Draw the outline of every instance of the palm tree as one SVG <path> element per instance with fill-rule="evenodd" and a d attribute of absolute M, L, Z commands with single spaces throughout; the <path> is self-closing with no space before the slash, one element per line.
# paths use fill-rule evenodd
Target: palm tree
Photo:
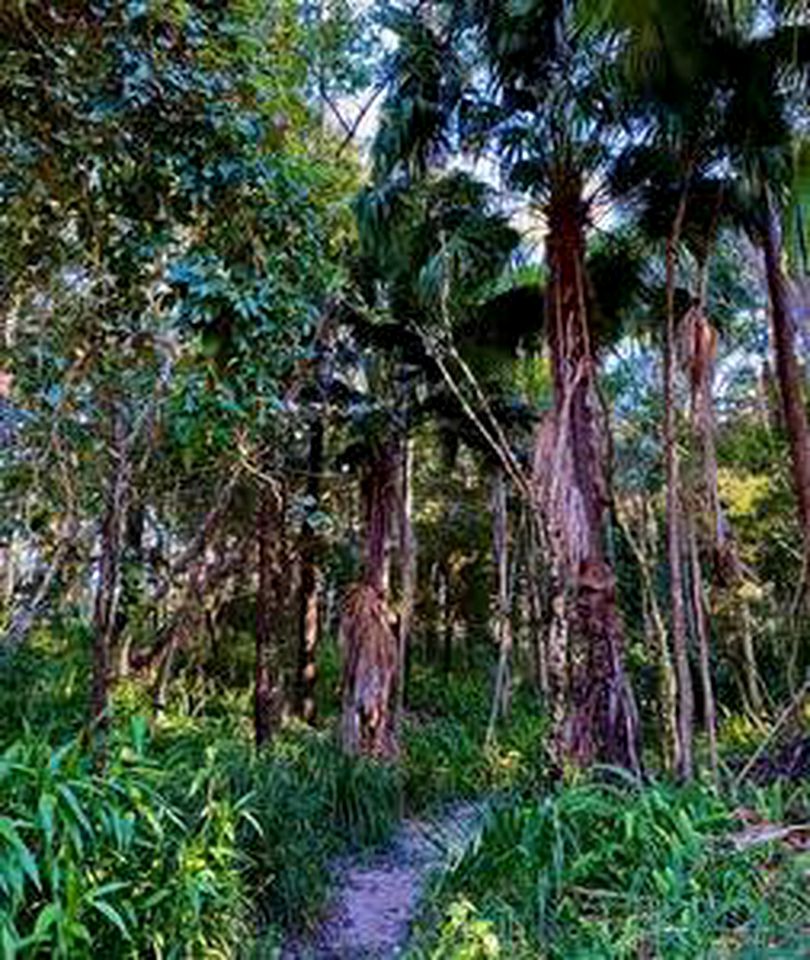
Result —
<path fill-rule="evenodd" d="M 424 176 L 443 149 L 460 145 L 493 144 L 512 184 L 531 194 L 542 210 L 547 228 L 545 325 L 553 366 L 554 412 L 538 433 L 536 462 L 543 465 L 530 486 L 535 518 L 552 550 L 556 585 L 550 662 L 557 759 L 584 764 L 600 759 L 638 769 L 636 710 L 624 667 L 622 622 L 617 607 L 614 575 L 603 543 L 608 501 L 605 455 L 605 423 L 596 385 L 599 345 L 593 321 L 594 305 L 585 262 L 587 236 L 597 195 L 591 186 L 605 155 L 605 132 L 612 119 L 605 87 L 616 53 L 610 37 L 595 36 L 582 44 L 576 23 L 580 5 L 538 0 L 521 4 L 452 0 L 396 18 L 401 40 L 395 63 L 396 71 L 377 141 L 376 179 L 390 190 Z"/>

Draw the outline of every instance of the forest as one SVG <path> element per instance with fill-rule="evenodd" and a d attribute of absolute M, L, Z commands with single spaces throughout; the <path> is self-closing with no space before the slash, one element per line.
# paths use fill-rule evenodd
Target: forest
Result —
<path fill-rule="evenodd" d="M 570 960 L 810 957 L 810 5 L 797 0 L 0 0 L 0 959 Z"/>

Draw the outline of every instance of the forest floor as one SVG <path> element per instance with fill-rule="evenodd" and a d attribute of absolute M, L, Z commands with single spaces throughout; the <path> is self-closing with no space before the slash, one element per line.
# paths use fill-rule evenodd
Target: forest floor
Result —
<path fill-rule="evenodd" d="M 309 936 L 289 939 L 282 952 L 282 960 L 378 960 L 402 955 L 408 943 L 411 925 L 419 907 L 428 879 L 435 871 L 450 865 L 459 859 L 483 823 L 485 807 L 471 803 L 458 803 L 446 808 L 435 819 L 405 819 L 385 847 L 371 854 L 342 858 L 334 863 L 332 873 L 333 894 L 321 921 Z"/>

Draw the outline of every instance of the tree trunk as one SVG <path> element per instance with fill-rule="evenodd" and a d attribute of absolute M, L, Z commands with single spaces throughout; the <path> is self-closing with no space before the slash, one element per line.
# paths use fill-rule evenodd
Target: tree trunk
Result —
<path fill-rule="evenodd" d="M 301 570 L 298 628 L 298 657 L 296 687 L 296 713 L 309 724 L 315 720 L 315 690 L 317 675 L 317 665 L 316 656 L 319 632 L 319 574 L 317 562 L 318 541 L 315 531 L 307 518 L 303 525 L 300 550 Z M 323 466 L 324 432 L 323 421 L 317 418 L 310 427 L 307 485 L 306 490 L 311 510 L 320 507 L 320 476 Z"/>
<path fill-rule="evenodd" d="M 657 531 L 654 518 L 650 517 L 646 499 L 642 496 L 640 500 L 638 539 L 632 532 L 629 519 L 623 519 L 617 503 L 616 513 L 623 530 L 625 538 L 638 564 L 642 582 L 644 604 L 649 622 L 645 627 L 651 635 L 649 644 L 657 661 L 658 710 L 663 732 L 661 740 L 664 769 L 670 772 L 674 771 L 678 737 L 678 725 L 677 682 L 670 654 L 666 624 L 659 604 L 654 581 L 654 571 L 656 563 L 656 549 Z"/>
<path fill-rule="evenodd" d="M 10 659 L 24 642 L 47 599 L 54 581 L 62 569 L 75 545 L 75 539 L 79 529 L 78 522 L 72 517 L 68 517 L 65 523 L 65 532 L 61 534 L 57 545 L 47 566 L 43 568 L 36 581 L 36 586 L 32 588 L 30 601 L 11 614 L 10 622 L 5 634 L 0 641 L 0 662 Z M 9 588 L 12 599 L 14 588 L 12 584 Z M 13 557 L 9 562 L 13 564 Z"/>
<path fill-rule="evenodd" d="M 707 620 L 701 567 L 695 526 L 693 521 L 689 526 L 690 576 L 695 617 L 695 627 L 697 636 L 703 699 L 704 719 L 709 745 L 710 764 L 713 778 L 716 783 L 719 777 L 719 769 L 717 739 L 717 717 L 711 670 L 709 626 Z"/>
<path fill-rule="evenodd" d="M 590 336 L 584 257 L 585 208 L 580 179 L 569 171 L 559 171 L 547 211 L 549 280 L 547 317 L 554 380 L 555 408 L 546 457 L 540 443 L 534 469 L 539 476 L 556 573 L 552 634 L 550 638 L 549 665 L 557 700 L 554 721 L 560 723 L 567 682 L 565 674 L 570 667 L 571 701 L 566 710 L 565 729 L 555 734 L 567 760 L 583 766 L 599 760 L 639 770 L 637 713 L 623 663 L 623 629 L 617 607 L 614 575 L 605 553 L 603 537 L 609 499 L 605 479 L 606 451 L 604 427 L 596 395 L 595 362 Z"/>
<path fill-rule="evenodd" d="M 449 565 L 444 561 L 438 566 L 437 577 L 437 600 L 439 609 L 442 646 L 442 668 L 445 675 L 449 676 L 452 670 L 453 658 L 453 623 L 451 603 L 451 586 Z"/>
<path fill-rule="evenodd" d="M 496 576 L 496 604 L 495 617 L 498 658 L 492 703 L 485 741 L 490 742 L 494 736 L 498 717 L 507 715 L 510 696 L 510 671 L 513 642 L 511 620 L 511 603 L 509 577 L 509 543 L 507 490 L 502 468 L 498 467 L 494 471 L 492 491 L 493 555 Z"/>
<path fill-rule="evenodd" d="M 547 647 L 544 637 L 541 594 L 539 578 L 540 574 L 537 553 L 537 532 L 535 524 L 529 522 L 527 534 L 527 582 L 529 597 L 529 626 L 534 665 L 535 682 L 538 690 L 546 704 L 550 693 L 550 688 Z"/>
<path fill-rule="evenodd" d="M 810 569 L 810 440 L 801 372 L 796 358 L 794 325 L 790 314 L 789 293 L 781 262 L 781 239 L 777 214 L 768 196 L 766 226 L 762 234 L 762 242 L 771 310 L 771 320 L 775 369 L 778 382 L 784 420 L 790 448 L 793 480 L 797 501 L 799 521 L 803 538 L 805 577 Z"/>
<path fill-rule="evenodd" d="M 125 418 L 121 409 L 116 406 L 111 409 L 112 423 L 112 448 L 114 463 L 108 489 L 101 531 L 101 549 L 94 609 L 94 632 L 92 670 L 91 711 L 97 730 L 103 734 L 108 722 L 107 712 L 111 662 L 111 648 L 115 632 L 120 592 L 121 564 L 124 534 L 130 490 L 131 467 L 127 442 Z"/>
<path fill-rule="evenodd" d="M 122 572 L 122 599 L 116 619 L 114 634 L 115 643 L 120 646 L 117 657 L 119 679 L 129 676 L 131 650 L 133 639 L 132 613 L 138 614 L 141 609 L 144 559 L 143 540 L 145 524 L 145 511 L 142 503 L 128 509 L 125 527 L 124 562 Z"/>
<path fill-rule="evenodd" d="M 759 690 L 749 605 L 744 593 L 745 575 L 733 533 L 720 501 L 715 435 L 714 396 L 713 388 L 717 335 L 706 316 L 708 280 L 708 251 L 700 271 L 700 288 L 697 302 L 685 317 L 687 350 L 686 363 L 690 375 L 691 387 L 692 429 L 700 443 L 703 482 L 702 501 L 706 504 L 711 531 L 707 539 L 713 556 L 714 580 L 716 588 L 729 591 L 742 650 L 745 691 L 744 699 L 755 717 L 761 712 L 762 704 Z M 690 547 L 693 576 L 700 577 L 698 532 L 693 522 Z M 696 612 L 699 641 L 708 643 L 708 625 L 700 622 L 701 614 Z M 712 755 L 713 773 L 717 774 L 716 733 L 710 729 L 709 733 Z M 704 692 L 710 677 L 701 649 L 701 669 Z M 694 597 L 695 610 L 704 595 L 700 581 Z M 707 709 L 714 714 L 714 702 L 708 702 Z M 709 701 L 714 699 L 709 689 Z"/>
<path fill-rule="evenodd" d="M 683 780 L 690 780 L 694 772 L 693 749 L 694 699 L 688 655 L 686 618 L 682 574 L 682 515 L 676 409 L 676 368 L 677 320 L 675 312 L 675 295 L 677 252 L 686 208 L 687 192 L 684 188 L 671 235 L 667 240 L 666 261 L 666 288 L 667 310 L 663 357 L 664 371 L 664 436 L 666 485 L 667 552 L 668 556 L 672 635 L 678 686 L 678 738 L 675 764 L 677 776 Z"/>
<path fill-rule="evenodd" d="M 397 703 L 397 718 L 401 718 L 407 699 L 407 670 L 409 659 L 409 643 L 415 600 L 417 576 L 416 561 L 416 547 L 414 539 L 412 520 L 413 508 L 413 460 L 414 446 L 412 438 L 406 437 L 403 442 L 401 473 L 401 485 L 399 509 L 399 540 L 401 575 L 401 590 L 400 605 L 397 629 L 398 654 Z"/>
<path fill-rule="evenodd" d="M 255 743 L 258 748 L 270 740 L 277 717 L 280 684 L 278 670 L 277 630 L 282 613 L 280 590 L 282 576 L 281 561 L 281 541 L 283 509 L 280 490 L 276 484 L 265 482 L 259 491 L 256 512 L 256 537 L 258 549 L 258 585 L 256 601 L 254 722 Z"/>
<path fill-rule="evenodd" d="M 393 443 L 385 446 L 367 466 L 361 487 L 365 516 L 365 557 L 363 579 L 348 591 L 341 622 L 341 636 L 344 657 L 341 730 L 343 748 L 347 753 L 390 758 L 397 753 L 394 696 L 397 672 L 397 640 L 391 627 L 386 593 L 387 579 L 386 545 L 397 503 L 398 458 Z"/>

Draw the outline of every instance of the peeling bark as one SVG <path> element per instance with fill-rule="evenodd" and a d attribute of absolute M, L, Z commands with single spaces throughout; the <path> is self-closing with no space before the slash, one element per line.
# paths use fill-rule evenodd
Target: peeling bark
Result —
<path fill-rule="evenodd" d="M 569 761 L 582 767 L 599 760 L 639 770 L 637 713 L 624 666 L 622 623 L 617 609 L 614 574 L 606 555 L 603 539 L 609 500 L 605 475 L 607 459 L 603 432 L 605 428 L 596 394 L 596 366 L 589 328 L 589 299 L 584 272 L 585 210 L 580 179 L 568 170 L 558 171 L 547 212 L 549 277 L 547 318 L 554 380 L 555 407 L 553 420 L 539 431 L 535 460 L 539 499 L 552 552 L 553 595 L 552 624 L 549 640 L 549 674 L 558 763 Z"/>
<path fill-rule="evenodd" d="M 365 515 L 365 551 L 363 578 L 348 591 L 341 621 L 343 661 L 341 738 L 346 753 L 391 758 L 397 753 L 395 694 L 398 654 L 396 637 L 391 627 L 391 618 L 387 598 L 387 541 L 397 506 L 398 459 L 394 443 L 381 448 L 366 468 L 360 487 Z"/>

